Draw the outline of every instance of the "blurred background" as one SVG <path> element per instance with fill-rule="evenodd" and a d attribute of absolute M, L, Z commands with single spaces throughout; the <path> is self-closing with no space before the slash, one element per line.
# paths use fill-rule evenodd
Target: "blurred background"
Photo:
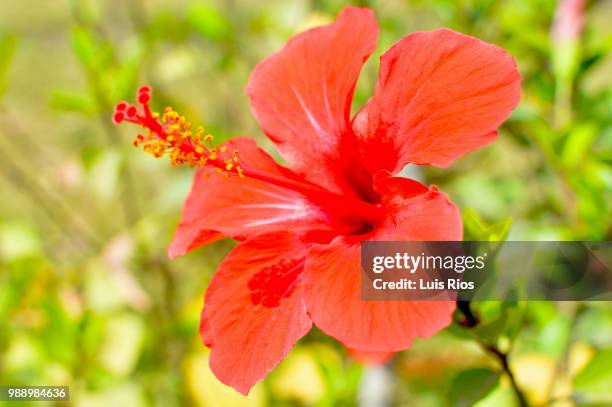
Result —
<path fill-rule="evenodd" d="M 132 99 L 139 84 L 153 85 L 156 108 L 171 105 L 196 123 L 204 124 L 221 141 L 233 135 L 251 135 L 272 152 L 249 110 L 244 90 L 250 71 L 259 60 L 280 48 L 291 34 L 332 20 L 347 3 L 340 1 L 162 0 L 0 1 L 0 316 L 0 385 L 70 385 L 72 404 L 80 406 L 265 406 L 352 406 L 376 393 L 397 406 L 512 406 L 518 403 L 512 380 L 502 369 L 506 358 L 517 386 L 531 405 L 612 405 L 612 305 L 608 303 L 484 303 L 471 305 L 481 323 L 470 329 L 457 322 L 431 339 L 420 340 L 381 369 L 366 368 L 350 359 L 339 344 L 314 329 L 264 382 L 257 385 L 247 399 L 218 382 L 208 368 L 208 351 L 199 342 L 198 325 L 203 293 L 217 265 L 233 244 L 226 240 L 170 262 L 165 254 L 194 172 L 188 168 L 174 168 L 131 147 L 134 128 L 112 126 L 111 113 L 114 102 Z M 357 87 L 354 111 L 368 99 L 376 79 L 379 54 L 407 33 L 445 26 L 499 45 L 515 56 L 523 77 L 523 101 L 501 130 L 498 141 L 444 169 L 421 169 L 425 182 L 438 184 L 463 211 L 466 239 L 517 240 L 611 240 L 612 224 L 612 1 L 534 0 L 360 1 L 356 3 L 374 9 L 381 26 L 378 52 L 365 66 Z"/>

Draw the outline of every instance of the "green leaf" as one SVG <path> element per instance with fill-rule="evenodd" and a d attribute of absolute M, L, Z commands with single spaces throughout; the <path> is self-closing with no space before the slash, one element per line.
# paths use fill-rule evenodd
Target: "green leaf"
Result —
<path fill-rule="evenodd" d="M 16 46 L 16 39 L 14 36 L 0 35 L 0 99 L 6 90 L 7 84 L 6 79 L 6 75 L 11 62 L 13 57 Z"/>
<path fill-rule="evenodd" d="M 579 65 L 580 57 L 580 43 L 576 40 L 569 40 L 565 41 L 555 41 L 552 54 L 553 66 L 553 71 L 558 79 L 569 84 L 573 79 L 576 74 Z"/>
<path fill-rule="evenodd" d="M 569 134 L 566 139 L 564 144 L 561 158 L 564 165 L 568 167 L 573 168 L 577 166 L 584 161 L 587 157 L 591 149 L 591 147 L 599 132 L 597 127 L 592 124 L 587 123 L 575 127 Z"/>
<path fill-rule="evenodd" d="M 97 106 L 96 101 L 86 94 L 62 91 L 57 91 L 52 96 L 50 104 L 53 109 L 60 111 L 66 111 L 82 113 L 82 114 L 90 116 L 97 112 Z"/>
<path fill-rule="evenodd" d="M 219 11 L 208 5 L 198 4 L 191 7 L 188 12 L 187 21 L 193 29 L 195 31 L 203 37 L 212 40 L 221 40 L 225 38 L 230 31 L 229 23 Z"/>
<path fill-rule="evenodd" d="M 492 343 L 497 343 L 502 338 L 512 339 L 518 334 L 524 319 L 524 309 L 516 302 L 509 301 L 503 302 L 487 301 L 479 304 L 485 304 L 483 311 L 480 311 L 480 306 L 475 312 L 482 318 L 481 323 L 474 329 L 475 335 L 479 338 Z M 496 302 L 499 307 L 499 313 L 492 318 L 486 313 L 492 309 L 487 310 L 487 305 L 492 308 Z"/>
<path fill-rule="evenodd" d="M 579 317 L 574 330 L 574 339 L 587 342 L 596 347 L 603 347 L 612 346 L 612 310 L 605 308 L 590 308 L 583 312 Z"/>
<path fill-rule="evenodd" d="M 138 82 L 142 65 L 142 61 L 144 57 L 144 48 L 140 42 L 138 45 L 124 60 L 121 66 L 111 75 L 111 83 L 113 90 L 113 96 L 117 99 L 128 99 L 132 97 L 136 88 L 139 84 Z"/>
<path fill-rule="evenodd" d="M 607 401 L 612 402 L 612 368 L 612 348 L 608 348 L 598 352 L 588 365 L 575 377 L 574 386 L 576 395 L 579 400 L 592 401 Z"/>
<path fill-rule="evenodd" d="M 512 219 L 508 218 L 494 224 L 487 224 L 473 209 L 469 208 L 462 212 L 462 218 L 464 225 L 464 240 L 476 240 L 499 241 L 505 241 L 512 225 Z"/>
<path fill-rule="evenodd" d="M 72 39 L 72 46 L 75 53 L 82 65 L 91 70 L 95 70 L 98 66 L 98 56 L 96 40 L 91 34 L 90 32 L 82 28 L 77 27 L 72 30 L 71 41 Z"/>
<path fill-rule="evenodd" d="M 537 344 L 541 353 L 557 356 L 561 355 L 567 347 L 570 338 L 571 328 L 571 319 L 566 315 L 561 314 L 557 317 L 548 321 L 548 323 L 539 330 L 537 337 Z"/>
<path fill-rule="evenodd" d="M 448 394 L 448 402 L 449 406 L 458 407 L 469 407 L 489 394 L 498 384 L 500 377 L 499 373 L 489 369 L 481 368 L 471 369 L 460 372 L 452 381 Z"/>

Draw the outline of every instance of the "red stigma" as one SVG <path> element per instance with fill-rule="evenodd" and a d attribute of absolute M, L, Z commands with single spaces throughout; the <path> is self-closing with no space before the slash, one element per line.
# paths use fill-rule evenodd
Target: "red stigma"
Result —
<path fill-rule="evenodd" d="M 137 99 L 139 103 L 144 105 L 145 104 L 149 103 L 149 102 L 151 98 L 151 88 L 148 86 L 141 86 L 138 91 L 138 94 Z"/>
<path fill-rule="evenodd" d="M 138 102 L 141 104 L 147 104 L 150 100 L 151 97 L 149 93 L 143 93 L 145 92 L 138 94 Z"/>
<path fill-rule="evenodd" d="M 127 109 L 126 114 L 128 118 L 134 118 L 136 115 L 138 111 L 136 107 L 135 106 L 131 106 Z"/>
<path fill-rule="evenodd" d="M 124 119 L 125 118 L 123 113 L 119 111 L 116 111 L 113 116 L 113 120 L 115 124 L 120 124 Z"/>

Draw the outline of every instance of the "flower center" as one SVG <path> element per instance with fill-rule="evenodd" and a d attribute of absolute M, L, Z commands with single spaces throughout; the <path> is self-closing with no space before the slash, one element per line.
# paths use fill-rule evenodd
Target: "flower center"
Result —
<path fill-rule="evenodd" d="M 351 196 L 333 193 L 307 181 L 288 177 L 283 177 L 254 168 L 243 162 L 237 149 L 229 149 L 227 145 L 214 146 L 214 136 L 205 133 L 205 129 L 201 126 L 193 130 L 190 122 L 169 107 L 165 109 L 162 115 L 151 111 L 149 104 L 151 97 L 151 88 L 144 86 L 138 90 L 137 100 L 140 107 L 124 102 L 117 104 L 112 118 L 116 125 L 125 121 L 139 125 L 144 131 L 136 135 L 133 145 L 158 158 L 168 155 L 172 166 L 187 165 L 194 167 L 205 167 L 214 168 L 215 172 L 226 177 L 234 176 L 254 178 L 284 188 L 298 192 L 308 198 L 308 200 L 324 209 L 330 216 L 333 223 L 339 226 L 343 233 L 358 233 L 364 229 L 364 225 L 375 225 L 382 217 L 382 207 Z"/>

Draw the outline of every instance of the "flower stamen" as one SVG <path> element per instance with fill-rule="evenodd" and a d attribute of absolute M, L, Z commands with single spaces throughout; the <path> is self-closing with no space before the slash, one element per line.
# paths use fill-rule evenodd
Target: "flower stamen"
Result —
<path fill-rule="evenodd" d="M 117 124 L 127 122 L 139 125 L 144 130 L 136 135 L 132 144 L 157 158 L 168 156 L 173 166 L 186 165 L 193 167 L 208 167 L 218 174 L 226 177 L 235 176 L 255 179 L 301 193 L 316 204 L 325 205 L 340 218 L 359 218 L 374 222 L 382 218 L 382 208 L 358 199 L 351 199 L 343 195 L 328 191 L 319 186 L 295 177 L 286 177 L 250 166 L 241 159 L 238 149 L 229 149 L 227 145 L 214 146 L 214 135 L 206 133 L 204 128 L 200 126 L 193 130 L 190 122 L 170 107 L 165 108 L 161 115 L 151 111 L 149 104 L 151 97 L 151 90 L 147 85 L 138 89 L 137 100 L 140 107 L 123 101 L 116 105 L 113 115 L 113 121 Z"/>
<path fill-rule="evenodd" d="M 142 147 L 145 152 L 150 154 L 157 158 L 168 156 L 173 166 L 187 165 L 191 167 L 202 167 L 207 166 L 215 168 L 217 173 L 221 173 L 227 176 L 234 175 L 244 177 L 244 172 L 239 164 L 239 157 L 237 149 L 228 154 L 228 147 L 224 145 L 215 148 L 213 135 L 205 133 L 204 127 L 200 126 L 193 130 L 189 121 L 170 107 L 166 107 L 161 115 L 151 111 L 149 104 L 151 97 L 151 89 L 147 86 L 143 86 L 138 90 L 137 99 L 140 108 L 125 102 L 118 103 L 113 114 L 113 120 L 117 125 L 124 121 L 140 125 L 144 132 L 138 133 L 132 144 L 137 147 Z"/>

